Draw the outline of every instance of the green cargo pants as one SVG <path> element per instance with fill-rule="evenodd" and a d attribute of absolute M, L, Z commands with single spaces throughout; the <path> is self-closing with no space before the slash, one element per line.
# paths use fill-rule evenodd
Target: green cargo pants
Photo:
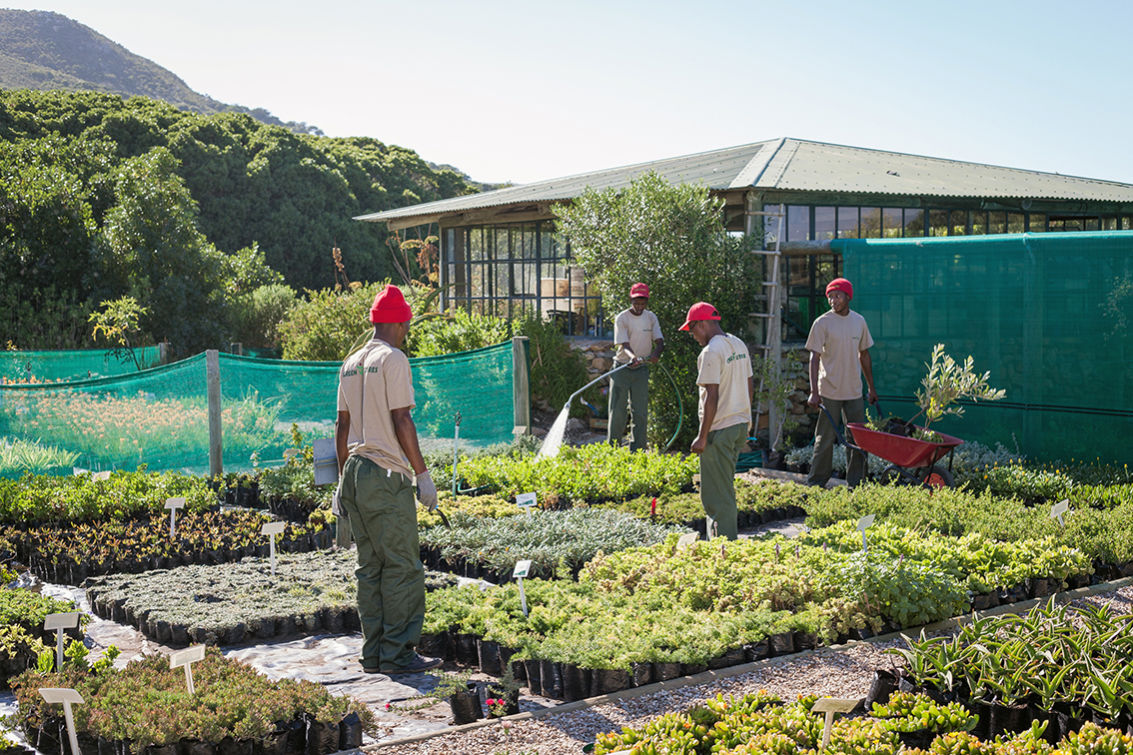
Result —
<path fill-rule="evenodd" d="M 632 415 L 633 425 L 633 435 L 630 447 L 631 451 L 645 450 L 647 442 L 648 397 L 649 385 L 649 366 L 643 365 L 635 368 L 626 368 L 610 376 L 607 436 L 608 441 L 619 444 L 625 433 L 627 422 L 627 404 Z"/>
<path fill-rule="evenodd" d="M 824 412 L 820 410 L 817 418 L 813 453 L 810 471 L 807 480 L 808 485 L 824 486 L 829 480 L 832 474 L 832 464 L 833 448 L 836 436 L 835 429 Z M 844 425 L 850 422 L 865 423 L 864 399 L 860 397 L 855 399 L 841 400 L 822 398 L 822 404 L 834 419 L 843 423 L 846 440 L 853 443 L 852 433 Z M 861 452 L 848 450 L 846 480 L 849 487 L 854 487 L 864 478 L 866 470 L 866 458 Z"/>
<path fill-rule="evenodd" d="M 361 663 L 367 669 L 391 670 L 410 663 L 420 638 L 425 608 L 424 568 L 420 560 L 414 489 L 409 479 L 396 472 L 391 474 L 368 459 L 351 455 L 344 464 L 341 503 L 348 515 L 350 525 L 357 547 L 358 608 L 363 636 Z"/>
<path fill-rule="evenodd" d="M 747 425 L 740 423 L 709 432 L 705 448 L 700 457 L 700 498 L 706 514 L 707 538 L 723 537 L 733 540 L 738 538 L 738 519 L 734 479 L 737 460 L 747 438 Z"/>

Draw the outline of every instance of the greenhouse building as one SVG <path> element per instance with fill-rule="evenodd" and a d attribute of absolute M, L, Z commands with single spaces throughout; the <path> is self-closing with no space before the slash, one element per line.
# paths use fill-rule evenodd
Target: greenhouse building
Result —
<path fill-rule="evenodd" d="M 962 420 L 944 421 L 942 430 L 987 443 L 999 442 L 1036 458 L 1119 458 L 1133 427 L 1133 293 L 1133 185 L 1107 181 L 791 139 L 780 139 L 485 192 L 361 216 L 358 220 L 386 222 L 392 230 L 428 225 L 439 228 L 442 283 L 450 305 L 506 316 L 532 311 L 560 321 L 566 333 L 607 339 L 611 333 L 597 293 L 571 259 L 569 241 L 555 234 L 552 206 L 593 189 L 621 188 L 651 170 L 673 183 L 701 183 L 724 201 L 727 229 L 764 236 L 764 248 L 782 251 L 778 316 L 764 313 L 769 328 L 746 333 L 772 355 L 788 354 L 797 360 L 811 321 L 827 309 L 823 286 L 834 277 L 845 274 L 858 284 L 853 307 L 867 318 L 876 343 L 872 350 L 879 392 L 888 412 L 912 416 L 912 402 L 935 343 L 959 359 L 972 354 L 978 371 L 991 371 L 994 386 L 1006 389 L 1006 400 L 967 408 Z M 806 425 L 805 408 L 797 400 L 791 411 Z"/>

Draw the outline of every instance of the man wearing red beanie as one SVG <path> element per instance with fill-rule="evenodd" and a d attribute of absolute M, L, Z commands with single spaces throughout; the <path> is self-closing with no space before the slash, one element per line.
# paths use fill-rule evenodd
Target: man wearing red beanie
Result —
<path fill-rule="evenodd" d="M 439 659 L 423 657 L 416 652 L 423 624 L 425 605 L 424 570 L 420 557 L 413 483 L 415 473 L 418 500 L 431 510 L 437 506 L 437 492 L 424 462 L 411 412 L 415 404 L 409 360 L 401 350 L 411 319 L 411 309 L 398 288 L 388 284 L 375 298 L 369 317 L 374 326 L 372 340 L 346 358 L 340 370 L 335 440 L 340 477 L 338 497 L 357 545 L 358 608 L 363 636 L 361 663 L 367 673 L 397 674 L 424 671 L 442 665 Z"/>
<path fill-rule="evenodd" d="M 874 344 L 864 317 L 848 308 L 853 295 L 853 287 L 846 278 L 836 278 L 826 286 L 826 295 L 832 310 L 815 319 L 805 345 L 810 354 L 809 373 L 811 390 L 807 403 L 814 408 L 823 404 L 834 418 L 842 417 L 843 423 L 865 421 L 861 376 L 865 376 L 870 404 L 875 403 L 876 399 L 869 348 Z M 820 412 L 817 417 L 813 457 L 807 484 L 823 486 L 831 479 L 834 429 L 825 413 Z M 851 450 L 848 454 L 846 480 L 850 487 L 857 485 L 865 475 L 865 457 L 861 452 Z"/>

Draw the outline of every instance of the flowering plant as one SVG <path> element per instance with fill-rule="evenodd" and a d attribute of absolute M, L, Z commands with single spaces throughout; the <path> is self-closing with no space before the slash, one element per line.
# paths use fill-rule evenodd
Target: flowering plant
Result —
<path fill-rule="evenodd" d="M 508 701 L 503 698 L 486 698 L 485 703 L 490 717 L 494 717 L 499 718 L 507 715 L 507 711 Z"/>

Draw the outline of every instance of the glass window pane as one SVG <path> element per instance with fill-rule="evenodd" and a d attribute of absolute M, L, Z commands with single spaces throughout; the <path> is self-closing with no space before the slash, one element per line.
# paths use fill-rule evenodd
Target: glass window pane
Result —
<path fill-rule="evenodd" d="M 1022 213 L 1007 213 L 1007 233 L 1023 233 L 1025 230 L 1025 215 Z"/>
<path fill-rule="evenodd" d="M 1039 232 L 1045 232 L 1047 229 L 1047 218 L 1045 214 L 1039 213 L 1028 213 L 1028 232 L 1036 233 Z"/>
<path fill-rule="evenodd" d="M 1133 230 L 1133 216 L 1122 216 L 1122 230 Z"/>
<path fill-rule="evenodd" d="M 1102 218 L 1102 229 L 1108 231 L 1118 230 L 1118 218 L 1114 216 Z"/>
<path fill-rule="evenodd" d="M 815 240 L 827 240 L 835 238 L 836 234 L 836 212 L 834 207 L 814 207 Z"/>
<path fill-rule="evenodd" d="M 787 241 L 805 241 L 810 239 L 810 208 L 807 206 L 792 205 L 787 208 Z"/>
<path fill-rule="evenodd" d="M 969 216 L 971 225 L 970 232 L 973 235 L 986 235 L 988 221 L 987 219 L 988 213 L 983 211 L 970 211 Z"/>
<path fill-rule="evenodd" d="M 952 210 L 951 215 L 949 231 L 949 235 L 958 236 L 967 234 L 968 213 L 964 210 Z"/>
<path fill-rule="evenodd" d="M 930 221 L 929 236 L 944 236 L 948 235 L 949 218 L 949 212 L 946 210 L 929 210 Z"/>
<path fill-rule="evenodd" d="M 1095 217 L 1083 218 L 1084 224 L 1084 230 L 1089 231 L 1096 231 L 1100 230 L 1099 218 Z"/>
<path fill-rule="evenodd" d="M 763 222 L 764 236 L 764 249 L 774 249 L 778 230 L 780 226 L 780 218 L 770 215 L 760 216 Z M 778 213 L 780 205 L 765 204 L 763 207 L 763 212 L 768 213 Z"/>
<path fill-rule="evenodd" d="M 924 210 L 920 209 L 904 209 L 904 223 L 905 227 L 904 234 L 907 237 L 922 237 L 925 235 L 924 214 Z"/>
<path fill-rule="evenodd" d="M 1007 212 L 988 212 L 988 228 L 987 233 L 992 234 L 1002 234 L 1007 232 Z"/>
<path fill-rule="evenodd" d="M 881 212 L 880 208 L 869 208 L 861 207 L 860 237 L 865 238 L 879 238 L 881 235 Z"/>
<path fill-rule="evenodd" d="M 837 218 L 838 238 L 859 238 L 859 209 L 856 207 L 837 207 Z"/>
<path fill-rule="evenodd" d="M 885 208 L 882 212 L 882 237 L 889 238 L 901 237 L 903 234 L 903 217 L 901 208 Z"/>

